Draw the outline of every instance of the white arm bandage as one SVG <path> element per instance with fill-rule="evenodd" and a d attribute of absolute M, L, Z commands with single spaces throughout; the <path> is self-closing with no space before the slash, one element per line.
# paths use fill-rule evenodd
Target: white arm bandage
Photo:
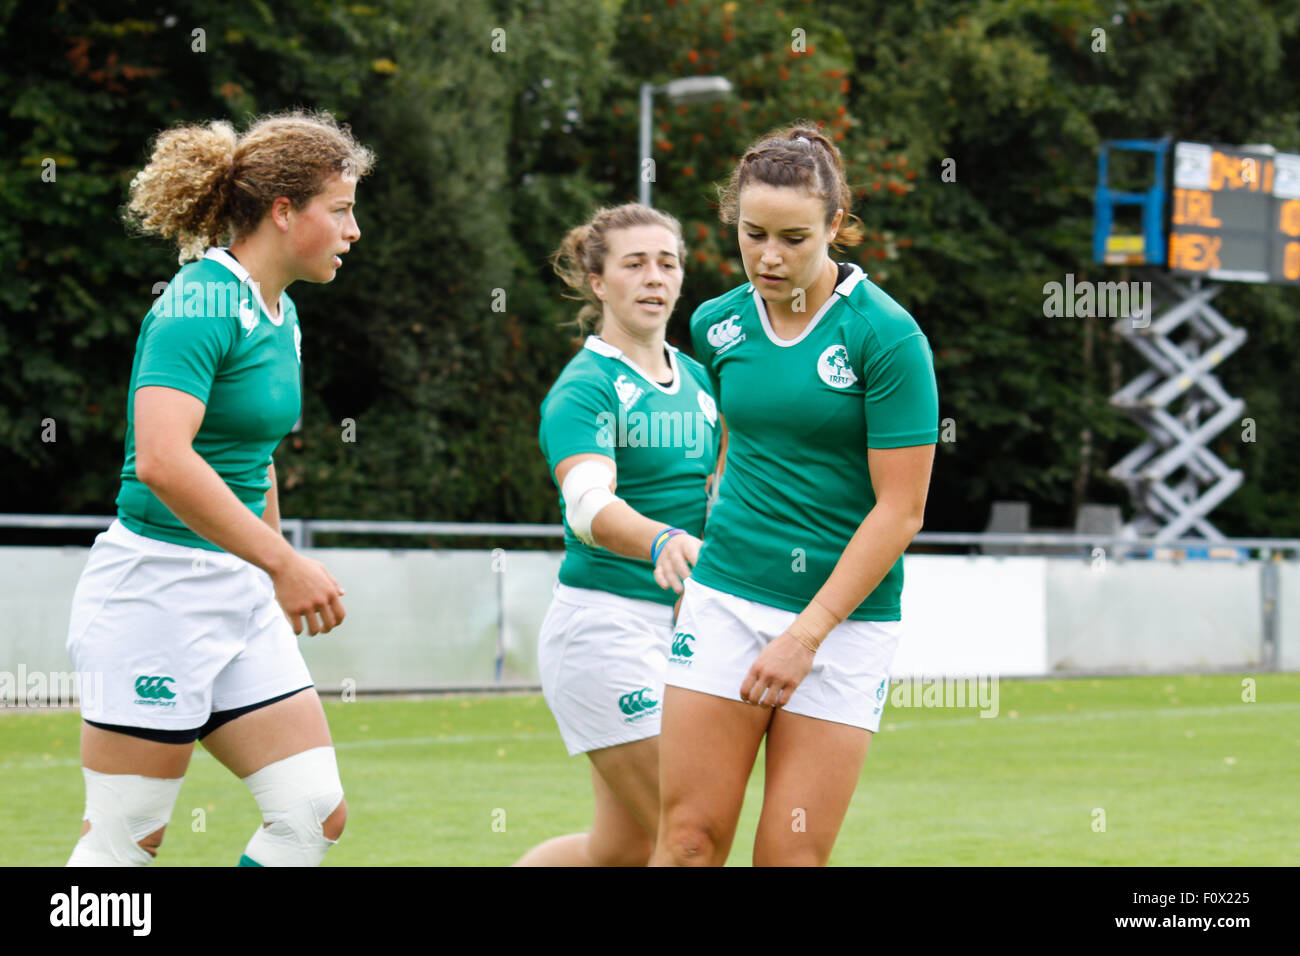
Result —
<path fill-rule="evenodd" d="M 608 465 L 591 459 L 578 464 L 567 473 L 561 488 L 567 521 L 576 536 L 589 546 L 597 546 L 592 536 L 591 525 L 597 513 L 610 503 L 621 500 L 608 489 L 616 475 Z"/>

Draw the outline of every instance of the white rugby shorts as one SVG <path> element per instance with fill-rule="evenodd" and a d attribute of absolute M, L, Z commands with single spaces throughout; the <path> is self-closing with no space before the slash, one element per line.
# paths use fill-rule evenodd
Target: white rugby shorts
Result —
<path fill-rule="evenodd" d="M 188 730 L 204 726 L 212 712 L 230 710 L 267 700 L 313 684 L 291 627 L 275 597 L 271 579 L 263 570 L 233 555 L 161 541 L 136 534 L 116 520 L 95 541 L 73 597 L 67 647 L 75 669 L 101 692 L 82 696 L 82 717 L 100 723 L 160 730 Z"/>
<path fill-rule="evenodd" d="M 665 681 L 670 685 L 740 702 L 740 689 L 751 667 L 763 649 L 790 626 L 797 614 L 719 591 L 688 579 L 674 631 Z M 901 621 L 847 621 L 834 628 L 816 652 L 811 670 L 782 707 L 792 713 L 877 731 L 888 695 L 890 670 L 901 633 Z"/>
<path fill-rule="evenodd" d="M 660 733 L 664 673 L 672 631 L 673 606 L 558 583 L 538 638 L 539 669 L 544 696 L 555 718 L 570 756 L 656 736 Z"/>

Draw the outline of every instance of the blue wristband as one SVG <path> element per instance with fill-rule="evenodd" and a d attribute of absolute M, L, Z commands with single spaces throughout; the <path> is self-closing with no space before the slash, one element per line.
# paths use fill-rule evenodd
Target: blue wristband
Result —
<path fill-rule="evenodd" d="M 659 534 L 656 538 L 651 550 L 651 564 L 657 564 L 658 557 L 670 538 L 676 535 L 686 533 L 681 529 L 673 528 L 669 528 Z"/>

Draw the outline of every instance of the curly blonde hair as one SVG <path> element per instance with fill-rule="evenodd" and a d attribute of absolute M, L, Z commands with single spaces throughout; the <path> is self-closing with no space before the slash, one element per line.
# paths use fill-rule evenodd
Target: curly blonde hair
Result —
<path fill-rule="evenodd" d="M 204 125 L 181 125 L 162 132 L 154 141 L 149 163 L 133 177 L 123 219 L 143 233 L 158 235 L 178 243 L 180 264 L 201 256 L 206 248 L 254 232 L 276 198 L 287 197 L 295 209 L 302 209 L 333 174 L 360 179 L 372 169 L 374 152 L 356 142 L 347 126 L 340 127 L 331 113 L 296 110 L 258 117 L 241 137 L 227 121 L 214 121 Z"/>
<path fill-rule="evenodd" d="M 799 120 L 789 126 L 770 132 L 749 146 L 733 170 L 727 183 L 718 187 L 720 221 L 731 226 L 739 220 L 739 195 L 745 185 L 755 182 L 778 187 L 798 188 L 823 201 L 826 227 L 832 222 L 837 209 L 844 209 L 845 218 L 830 246 L 835 248 L 857 245 L 863 241 L 865 232 L 862 221 L 851 213 L 852 193 L 845 176 L 845 167 L 839 149 L 810 122 Z"/>
<path fill-rule="evenodd" d="M 667 213 L 638 203 L 628 203 L 615 207 L 604 207 L 598 210 L 587 223 L 571 228 L 550 258 L 555 272 L 577 294 L 566 297 L 585 302 L 574 322 L 580 334 L 599 333 L 603 317 L 603 305 L 590 285 L 588 274 L 603 275 L 605 260 L 609 252 L 609 232 L 645 225 L 663 226 L 671 231 L 677 239 L 679 264 L 685 265 L 686 249 L 679 220 Z"/>

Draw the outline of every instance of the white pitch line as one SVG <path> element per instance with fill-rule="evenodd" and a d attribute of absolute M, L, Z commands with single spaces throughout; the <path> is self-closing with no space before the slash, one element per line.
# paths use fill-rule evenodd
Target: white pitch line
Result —
<path fill-rule="evenodd" d="M 1142 709 L 1096 712 L 1058 713 L 1010 718 L 1004 710 L 995 718 L 978 718 L 979 708 L 960 708 L 972 712 L 967 717 L 894 722 L 885 721 L 882 728 L 887 732 L 953 725 L 981 726 L 996 719 L 1002 727 L 1014 723 L 1067 723 L 1096 720 L 1124 720 L 1157 717 L 1239 716 L 1250 713 L 1300 709 L 1300 702 L 1257 702 L 1231 705 Z M 519 734 L 453 734 L 431 736 L 341 741 L 335 743 L 336 749 L 347 750 L 389 746 L 446 745 L 484 743 L 496 741 L 524 741 L 556 738 L 558 733 L 523 733 Z M 80 766 L 80 758 L 54 758 L 47 760 L 11 761 L 0 763 L 0 771 Z M 215 759 L 200 747 L 195 749 L 194 759 Z M 914 709 L 909 707 L 895 707 L 891 706 L 893 711 Z"/>
<path fill-rule="evenodd" d="M 389 746 L 399 746 L 484 743 L 506 741 L 522 741 L 559 738 L 558 732 L 551 734 L 538 733 L 518 734 L 449 734 L 438 737 L 415 737 L 337 741 L 334 745 L 336 749 L 347 750 Z M 0 771 L 48 768 L 80 767 L 80 758 L 53 758 L 46 760 L 11 761 L 0 763 Z M 201 745 L 194 750 L 193 760 L 215 760 Z"/>
<path fill-rule="evenodd" d="M 0 764 L 0 772 L 12 770 L 24 770 L 46 768 L 80 767 L 80 758 L 52 758 L 47 760 L 8 761 Z"/>
<path fill-rule="evenodd" d="M 420 744 L 448 744 L 475 743 L 495 741 L 517 741 L 559 738 L 558 731 L 549 734 L 539 733 L 515 734 L 488 734 L 484 735 L 462 734 L 449 734 L 436 737 L 426 737 L 344 741 L 335 743 L 336 748 L 347 749 L 395 745 Z"/>
<path fill-rule="evenodd" d="M 919 708 L 891 706 L 886 712 L 916 709 L 959 709 L 972 712 L 969 717 L 895 722 L 883 721 L 881 725 L 889 731 L 971 723 L 990 724 L 995 720 L 1004 725 L 1011 723 L 1065 723 L 1088 720 L 1121 720 L 1148 717 L 1181 717 L 1239 715 L 1250 712 L 1300 709 L 1300 702 L 1286 702 L 1264 703 L 1257 702 L 1231 705 L 1142 709 L 1093 712 L 1085 711 L 1009 717 L 1007 710 L 1000 710 L 996 718 L 978 718 L 979 707 L 953 708 Z"/>

